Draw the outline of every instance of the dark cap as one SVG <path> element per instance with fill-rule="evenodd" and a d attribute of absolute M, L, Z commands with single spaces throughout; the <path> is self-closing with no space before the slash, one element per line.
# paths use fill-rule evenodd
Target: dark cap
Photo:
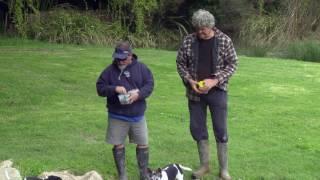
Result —
<path fill-rule="evenodd" d="M 132 49 L 130 43 L 126 41 L 121 41 L 123 42 L 118 43 L 112 56 L 114 59 L 118 59 L 120 60 L 125 59 L 130 55 L 132 54 Z"/>

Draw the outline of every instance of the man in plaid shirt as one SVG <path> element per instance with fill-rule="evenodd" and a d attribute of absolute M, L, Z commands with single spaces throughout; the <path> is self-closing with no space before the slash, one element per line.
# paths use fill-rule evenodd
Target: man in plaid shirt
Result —
<path fill-rule="evenodd" d="M 235 71 L 237 66 L 237 56 L 232 42 L 230 38 L 215 27 L 215 21 L 214 17 L 210 12 L 200 9 L 193 14 L 192 23 L 197 32 L 187 35 L 184 39 L 178 52 L 176 63 L 177 63 L 177 70 L 186 88 L 186 95 L 188 98 L 188 103 L 190 115 L 190 129 L 192 137 L 197 143 L 200 161 L 200 166 L 198 170 L 194 171 L 192 175 L 194 180 L 200 178 L 209 172 L 209 153 L 208 134 L 206 122 L 207 111 L 207 107 L 209 107 L 212 119 L 213 128 L 217 147 L 217 154 L 220 168 L 219 175 L 221 179 L 231 179 L 228 170 L 227 145 L 228 140 L 227 127 L 227 85 L 229 79 Z M 200 85 L 198 81 L 203 81 L 205 85 Z"/>

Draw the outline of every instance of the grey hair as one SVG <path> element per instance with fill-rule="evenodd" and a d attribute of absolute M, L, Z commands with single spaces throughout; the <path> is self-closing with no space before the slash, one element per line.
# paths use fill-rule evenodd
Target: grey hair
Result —
<path fill-rule="evenodd" d="M 213 28 L 215 25 L 215 19 L 213 15 L 208 11 L 201 9 L 200 9 L 193 13 L 192 19 L 192 23 L 193 27 L 198 28 L 202 27 L 206 27 Z"/>

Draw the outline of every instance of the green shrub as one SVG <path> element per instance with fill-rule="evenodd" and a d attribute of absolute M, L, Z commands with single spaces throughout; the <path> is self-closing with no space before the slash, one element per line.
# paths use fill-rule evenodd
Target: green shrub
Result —
<path fill-rule="evenodd" d="M 259 47 L 267 45 L 270 45 L 278 41 L 279 36 L 278 36 L 280 31 L 278 28 L 277 24 L 279 20 L 280 19 L 276 16 L 253 16 L 249 18 L 248 18 L 245 23 L 242 27 L 240 31 L 240 37 L 241 43 L 247 46 Z"/>
<path fill-rule="evenodd" d="M 287 58 L 300 60 L 305 61 L 320 62 L 320 44 L 319 42 L 311 41 L 304 41 L 300 42 L 296 42 L 289 44 L 285 53 L 285 57 Z"/>
<path fill-rule="evenodd" d="M 267 54 L 269 50 L 269 48 L 260 46 L 255 46 L 257 47 L 252 47 L 250 50 L 249 54 L 250 56 L 259 57 L 265 57 Z"/>
<path fill-rule="evenodd" d="M 126 30 L 122 28 L 120 23 L 116 22 L 112 23 L 108 22 L 108 23 L 103 22 L 98 18 L 92 15 L 88 12 L 86 13 L 82 13 L 72 10 L 57 9 L 40 15 L 40 18 L 34 15 L 29 15 L 28 20 L 28 37 L 34 39 L 38 39 L 58 43 L 88 44 L 99 44 L 104 45 L 109 44 L 113 44 L 118 41 L 123 37 L 126 32 Z"/>
<path fill-rule="evenodd" d="M 41 22 L 41 18 L 40 14 L 30 14 L 29 16 L 28 14 L 27 21 L 28 23 L 26 28 L 27 32 L 26 32 L 28 37 L 33 39 L 37 39 L 41 38 L 39 37 L 41 33 L 40 33 L 42 29 Z"/>
<path fill-rule="evenodd" d="M 156 48 L 157 46 L 156 41 L 156 37 L 149 32 L 147 31 L 145 31 L 141 33 L 128 33 L 126 37 L 124 38 L 127 40 L 134 46 L 132 47 L 152 48 Z"/>
<path fill-rule="evenodd" d="M 181 40 L 182 32 L 181 28 L 177 30 L 170 30 L 163 28 L 156 28 L 147 30 L 147 29 L 139 33 L 130 32 L 129 27 L 125 27 L 121 21 L 119 20 L 110 21 L 105 18 L 98 17 L 98 13 L 83 12 L 67 9 L 55 9 L 48 12 L 43 12 L 39 15 L 29 14 L 27 19 L 28 23 L 27 30 L 27 36 L 32 39 L 37 39 L 57 43 L 84 44 L 94 44 L 112 46 L 120 40 L 128 40 L 132 43 L 134 47 L 153 48 L 176 49 Z"/>
<path fill-rule="evenodd" d="M 178 35 L 178 32 L 171 30 L 169 30 L 164 28 L 162 29 L 158 29 L 158 31 L 155 30 L 145 31 L 141 33 L 128 33 L 125 38 L 127 40 L 132 43 L 133 47 L 152 48 L 158 48 L 170 50 L 177 50 L 180 44 L 183 37 Z"/>
<path fill-rule="evenodd" d="M 184 36 L 184 34 L 179 34 L 178 30 L 175 31 L 166 29 L 159 29 L 155 34 L 157 38 L 156 41 L 158 49 L 159 48 L 171 50 L 177 50 L 179 47 L 182 40 Z"/>

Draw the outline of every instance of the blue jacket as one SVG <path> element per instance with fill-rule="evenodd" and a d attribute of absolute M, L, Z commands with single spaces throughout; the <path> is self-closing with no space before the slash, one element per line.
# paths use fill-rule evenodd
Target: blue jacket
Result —
<path fill-rule="evenodd" d="M 116 62 L 114 62 L 110 65 L 102 72 L 97 81 L 96 86 L 97 92 L 99 96 L 106 97 L 107 103 L 108 112 L 120 115 L 131 117 L 139 116 L 143 116 L 146 109 L 146 98 L 151 95 L 154 85 L 153 75 L 147 66 L 137 60 L 137 56 L 133 55 L 132 63 L 125 68 L 121 73 L 121 71 L 116 64 Z M 115 91 L 116 86 L 124 86 L 128 92 L 133 89 L 139 89 L 139 99 L 133 103 L 128 105 L 121 105 L 118 98 L 118 94 Z"/>

